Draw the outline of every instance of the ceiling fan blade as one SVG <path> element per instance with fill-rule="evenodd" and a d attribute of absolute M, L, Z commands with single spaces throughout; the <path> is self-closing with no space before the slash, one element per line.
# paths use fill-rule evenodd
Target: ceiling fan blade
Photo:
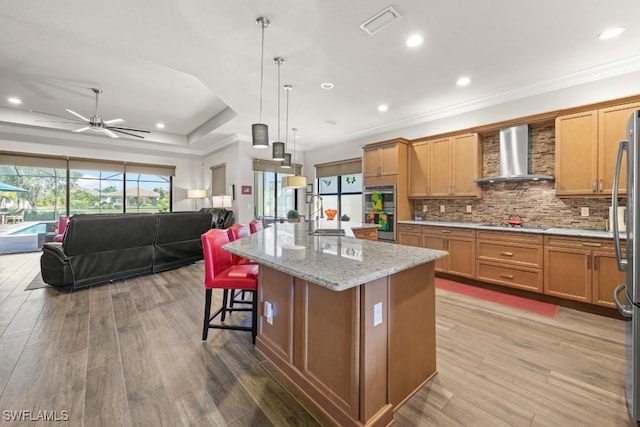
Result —
<path fill-rule="evenodd" d="M 82 132 L 90 129 L 90 127 L 88 126 L 84 127 L 71 131 L 77 133 L 79 132 Z"/>
<path fill-rule="evenodd" d="M 76 125 L 83 124 L 83 122 L 77 121 L 63 121 L 43 120 L 35 120 L 35 122 L 40 123 L 49 123 L 68 124 L 72 124 Z"/>
<path fill-rule="evenodd" d="M 148 130 L 134 128 L 130 128 L 113 126 L 108 126 L 109 129 L 116 130 L 122 130 L 138 132 L 145 133 L 150 133 L 150 131 Z"/>
<path fill-rule="evenodd" d="M 107 125 L 122 123 L 123 123 L 127 122 L 123 119 L 119 118 L 117 119 L 113 119 L 104 121 L 103 123 Z"/>
<path fill-rule="evenodd" d="M 112 138 L 118 138 L 118 136 L 114 133 L 108 129 L 106 128 L 102 128 L 102 131 Z"/>
<path fill-rule="evenodd" d="M 66 109 L 66 111 L 78 117 L 84 121 L 87 122 L 91 121 L 90 120 L 75 112 L 69 109 Z"/>
<path fill-rule="evenodd" d="M 70 118 L 67 116 L 62 116 L 54 114 L 43 112 L 35 110 L 29 110 L 29 112 L 50 116 L 66 120 L 77 120 L 75 119 Z"/>
<path fill-rule="evenodd" d="M 132 133 L 126 132 L 122 130 L 114 129 L 116 128 L 110 128 L 115 132 L 116 132 L 124 134 L 138 138 L 143 139 L 144 139 L 144 136 L 138 135 L 136 135 Z"/>

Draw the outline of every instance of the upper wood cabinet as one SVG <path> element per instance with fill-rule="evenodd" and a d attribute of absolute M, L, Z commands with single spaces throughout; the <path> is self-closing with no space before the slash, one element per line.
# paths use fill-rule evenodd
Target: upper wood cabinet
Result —
<path fill-rule="evenodd" d="M 401 162 L 406 162 L 407 152 L 407 145 L 408 141 L 403 139 L 397 139 L 368 145 L 364 147 L 364 178 L 386 176 L 399 174 Z"/>
<path fill-rule="evenodd" d="M 418 142 L 414 143 L 409 152 L 409 197 L 447 198 L 452 197 L 480 197 L 482 193 L 480 186 L 473 181 L 481 177 L 482 169 L 482 151 L 477 132 Z"/>
<path fill-rule="evenodd" d="M 612 195 L 614 169 L 619 142 L 625 138 L 627 122 L 632 112 L 640 107 L 640 103 L 632 103 L 556 117 L 556 160 L 555 164 L 556 194 L 561 195 L 597 195 L 608 196 Z M 626 194 L 626 167 L 623 163 L 620 180 L 620 194 Z"/>
<path fill-rule="evenodd" d="M 409 168 L 408 172 L 409 176 L 408 182 L 409 186 L 408 191 L 408 197 L 425 197 L 429 196 L 429 173 L 431 169 L 431 143 L 428 141 L 411 144 L 409 148 Z"/>

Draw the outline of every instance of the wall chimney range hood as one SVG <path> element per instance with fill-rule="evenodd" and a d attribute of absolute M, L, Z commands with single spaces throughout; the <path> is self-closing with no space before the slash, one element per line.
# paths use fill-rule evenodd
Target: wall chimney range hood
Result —
<path fill-rule="evenodd" d="M 480 183 L 514 182 L 531 181 L 554 180 L 554 176 L 544 175 L 535 175 L 529 173 L 529 132 L 528 125 L 523 125 L 506 128 L 501 129 L 499 143 L 500 155 L 499 159 L 500 169 L 500 176 L 485 177 L 474 181 Z"/>

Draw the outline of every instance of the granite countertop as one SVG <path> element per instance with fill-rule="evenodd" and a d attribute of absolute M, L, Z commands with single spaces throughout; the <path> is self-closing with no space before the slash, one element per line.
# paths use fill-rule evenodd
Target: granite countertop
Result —
<path fill-rule="evenodd" d="M 545 234 L 558 235 L 572 237 L 597 238 L 613 238 L 613 234 L 611 231 L 582 229 L 575 229 L 555 227 L 534 226 L 530 227 L 511 227 L 500 225 L 454 222 L 438 221 L 411 220 L 399 220 L 399 224 L 427 225 L 432 226 L 438 226 L 454 228 L 463 228 L 481 230 L 530 233 L 535 234 Z M 621 233 L 621 238 L 626 238 L 626 233 Z"/>
<path fill-rule="evenodd" d="M 311 235 L 307 229 L 307 223 L 276 223 L 264 230 L 225 245 L 224 249 L 230 252 L 253 260 L 261 264 L 336 291 L 341 291 L 432 261 L 448 254 L 443 251 L 351 238 L 353 237 L 319 236 Z M 358 223 L 343 222 L 341 227 L 353 226 Z M 330 228 L 322 222 L 322 228 Z"/>

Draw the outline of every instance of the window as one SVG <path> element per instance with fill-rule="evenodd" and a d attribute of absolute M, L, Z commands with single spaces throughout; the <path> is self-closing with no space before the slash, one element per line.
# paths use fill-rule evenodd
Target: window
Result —
<path fill-rule="evenodd" d="M 66 192 L 67 186 L 66 169 L 50 167 L 41 167 L 6 165 L 0 165 L 0 182 L 14 186 L 27 191 L 11 192 L 3 192 L 0 196 L 0 208 L 7 212 L 11 212 L 21 208 L 25 209 L 24 221 L 54 220 L 66 213 Z"/>
<path fill-rule="evenodd" d="M 344 175 L 320 177 L 317 181 L 318 194 L 323 198 L 323 207 L 325 211 L 328 209 L 334 209 L 338 211 L 336 218 L 347 216 L 352 221 L 363 222 L 363 213 L 362 186 L 363 180 L 362 173 L 355 173 Z"/>
<path fill-rule="evenodd" d="M 288 211 L 296 208 L 296 190 L 282 187 L 282 179 L 293 174 L 263 171 L 254 171 L 255 183 L 255 197 L 256 215 L 259 217 L 264 217 L 267 222 L 272 222 L 286 219 Z"/>

